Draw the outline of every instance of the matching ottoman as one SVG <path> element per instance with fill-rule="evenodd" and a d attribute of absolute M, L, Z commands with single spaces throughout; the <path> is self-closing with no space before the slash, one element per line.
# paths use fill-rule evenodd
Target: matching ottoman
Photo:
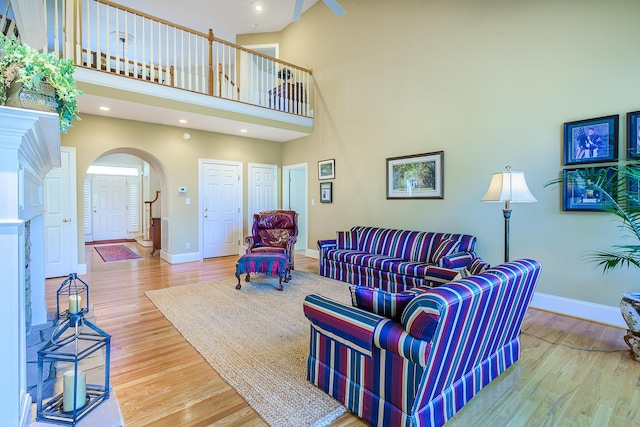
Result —
<path fill-rule="evenodd" d="M 274 275 L 279 277 L 279 286 L 278 290 L 283 290 L 282 282 L 288 283 L 290 279 L 290 266 L 288 256 L 282 253 L 249 253 L 239 257 L 236 269 L 236 275 L 238 282 L 235 289 L 241 289 L 240 279 L 240 275 L 246 273 L 245 281 L 250 283 L 250 273 L 258 273 Z"/>

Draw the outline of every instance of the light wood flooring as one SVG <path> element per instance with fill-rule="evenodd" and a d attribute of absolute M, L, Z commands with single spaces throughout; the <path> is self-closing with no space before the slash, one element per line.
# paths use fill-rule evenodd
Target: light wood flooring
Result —
<path fill-rule="evenodd" d="M 237 257 L 227 257 L 199 262 L 171 265 L 150 255 L 150 250 L 133 243 L 126 244 L 144 257 L 140 260 L 104 263 L 92 245 L 85 248 L 88 273 L 80 277 L 88 283 L 98 325 L 112 335 L 111 380 L 127 427 L 148 426 L 265 426 L 264 422 L 232 388 L 228 386 L 201 356 L 160 313 L 145 295 L 145 291 L 225 278 L 234 274 Z M 523 327 L 521 360 L 479 393 L 446 426 L 623 426 L 640 425 L 640 364 L 630 357 L 623 339 L 624 330 L 542 311 L 530 308 Z M 47 279 L 48 310 L 56 311 L 55 292 L 64 278 Z M 317 272 L 317 260 L 297 255 L 295 270 Z M 347 413 L 331 425 L 341 427 L 366 425 L 355 416 Z M 566 346 L 591 349 L 620 350 L 616 352 L 577 351 Z"/>

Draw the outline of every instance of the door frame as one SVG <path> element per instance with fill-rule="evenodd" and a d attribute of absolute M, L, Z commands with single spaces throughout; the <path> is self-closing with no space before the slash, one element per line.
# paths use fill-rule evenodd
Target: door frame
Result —
<path fill-rule="evenodd" d="M 309 209 L 308 200 L 308 184 L 309 180 L 308 173 L 308 162 L 290 165 L 282 166 L 283 173 L 282 176 L 282 209 L 288 209 L 290 200 L 290 193 L 288 184 L 291 170 L 298 169 L 303 169 L 305 177 L 304 196 L 306 207 L 304 214 L 305 234 L 306 242 L 304 242 L 305 246 L 305 256 L 313 255 L 309 253 L 308 242 L 309 215 L 308 213 Z"/>
<path fill-rule="evenodd" d="M 199 158 L 198 161 L 198 242 L 198 257 L 200 261 L 204 260 L 203 252 L 204 250 L 203 242 L 204 238 L 204 229 L 203 218 L 201 210 L 202 202 L 204 197 L 203 184 L 203 166 L 208 163 L 228 165 L 237 166 L 239 174 L 238 191 L 238 204 L 239 210 L 238 214 L 239 234 L 240 238 L 238 244 L 238 255 L 242 255 L 242 250 L 244 238 L 244 227 L 243 184 L 244 180 L 243 171 L 243 163 L 241 162 Z"/>

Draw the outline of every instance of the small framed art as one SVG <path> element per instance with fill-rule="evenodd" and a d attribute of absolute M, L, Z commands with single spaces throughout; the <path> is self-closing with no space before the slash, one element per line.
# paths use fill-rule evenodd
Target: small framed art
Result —
<path fill-rule="evenodd" d="M 335 159 L 327 159 L 329 160 L 318 161 L 318 180 L 335 179 Z"/>
<path fill-rule="evenodd" d="M 609 168 L 586 168 L 584 169 L 567 169 L 563 170 L 563 211 L 603 211 L 605 206 L 612 206 L 611 200 L 602 193 L 601 188 L 605 189 L 607 193 L 615 195 L 615 185 L 612 179 L 613 171 Z M 594 182 L 600 182 L 600 186 L 593 185 Z"/>
<path fill-rule="evenodd" d="M 320 202 L 323 203 L 332 203 L 332 185 L 331 181 L 326 183 L 320 183 Z"/>
<path fill-rule="evenodd" d="M 564 165 L 617 161 L 618 157 L 618 130 L 619 114 L 603 117 L 564 123 Z"/>
<path fill-rule="evenodd" d="M 627 113 L 627 159 L 640 159 L 640 134 L 639 130 L 640 122 L 638 119 L 640 116 L 640 111 L 636 111 Z"/>
<path fill-rule="evenodd" d="M 387 158 L 387 192 L 386 199 L 443 199 L 443 179 L 444 175 L 443 168 L 443 150 L 438 152 L 426 153 L 399 157 Z"/>

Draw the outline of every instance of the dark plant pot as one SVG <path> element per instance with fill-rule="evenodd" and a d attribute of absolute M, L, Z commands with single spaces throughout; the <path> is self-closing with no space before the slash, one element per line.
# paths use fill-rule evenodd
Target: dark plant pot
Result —
<path fill-rule="evenodd" d="M 627 335 L 625 335 L 624 339 L 630 349 L 630 351 L 636 361 L 640 361 L 640 293 L 624 293 L 620 305 L 621 313 L 628 327 Z"/>
<path fill-rule="evenodd" d="M 21 83 L 13 82 L 7 92 L 7 99 L 5 103 L 6 106 L 42 111 L 56 113 L 58 107 L 58 103 L 55 97 L 55 92 L 52 86 L 44 82 L 33 88 L 26 88 Z"/>

